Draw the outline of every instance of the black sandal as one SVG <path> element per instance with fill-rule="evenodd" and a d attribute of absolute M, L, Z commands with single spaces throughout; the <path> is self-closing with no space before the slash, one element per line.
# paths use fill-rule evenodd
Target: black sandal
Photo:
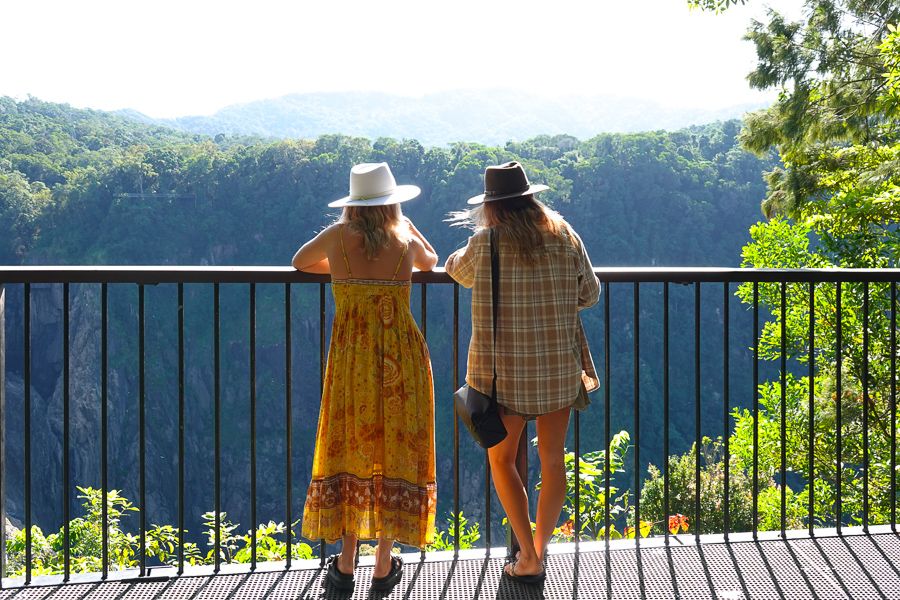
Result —
<path fill-rule="evenodd" d="M 391 556 L 391 569 L 387 575 L 379 578 L 373 577 L 371 587 L 374 591 L 387 591 L 392 589 L 402 578 L 402 569 L 403 563 L 401 558 L 397 556 Z"/>
<path fill-rule="evenodd" d="M 326 582 L 340 590 L 353 590 L 355 585 L 354 575 L 348 575 L 340 571 L 337 564 L 340 555 L 336 554 L 330 556 L 327 560 Z"/>

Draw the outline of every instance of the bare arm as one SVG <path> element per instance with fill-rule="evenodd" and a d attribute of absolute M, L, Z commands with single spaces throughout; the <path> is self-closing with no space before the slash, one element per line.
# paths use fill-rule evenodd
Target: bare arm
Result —
<path fill-rule="evenodd" d="M 315 237 L 304 244 L 295 254 L 292 260 L 292 266 L 298 270 L 311 273 L 324 274 L 330 274 L 330 266 L 326 252 L 330 239 L 332 226 L 323 230 Z"/>
<path fill-rule="evenodd" d="M 438 257 L 436 252 L 432 246 L 407 217 L 406 221 L 415 240 L 419 242 L 416 249 L 417 251 L 414 257 L 413 266 L 420 271 L 431 271 L 436 265 L 438 261 Z"/>

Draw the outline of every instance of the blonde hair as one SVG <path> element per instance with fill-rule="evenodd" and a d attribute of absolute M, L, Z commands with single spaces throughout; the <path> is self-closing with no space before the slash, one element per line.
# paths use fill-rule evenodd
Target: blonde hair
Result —
<path fill-rule="evenodd" d="M 543 232 L 574 244 L 575 240 L 570 227 L 563 217 L 530 194 L 513 199 L 485 202 L 472 209 L 451 213 L 449 220 L 453 225 L 467 227 L 476 231 L 487 228 L 494 228 L 504 241 L 512 246 L 516 254 L 530 264 L 534 264 L 537 259 L 536 250 L 542 247 L 544 243 Z"/>
<path fill-rule="evenodd" d="M 367 258 L 371 260 L 376 257 L 380 250 L 387 248 L 395 241 L 406 245 L 409 240 L 409 234 L 408 227 L 404 227 L 404 218 L 399 203 L 380 206 L 356 206 L 344 207 L 341 216 L 336 222 L 346 224 L 350 230 L 363 235 Z"/>

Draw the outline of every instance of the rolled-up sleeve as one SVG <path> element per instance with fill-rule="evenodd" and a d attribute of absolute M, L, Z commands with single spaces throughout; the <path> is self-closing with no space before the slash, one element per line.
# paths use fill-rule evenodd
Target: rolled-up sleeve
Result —
<path fill-rule="evenodd" d="M 476 253 L 473 242 L 474 236 L 469 239 L 466 246 L 457 250 L 448 257 L 445 264 L 445 269 L 448 275 L 465 288 L 472 288 L 475 281 L 475 275 Z"/>
<path fill-rule="evenodd" d="M 593 271 L 593 267 L 585 247 L 577 233 L 571 231 L 577 241 L 578 256 L 577 259 L 578 264 L 577 268 L 578 284 L 578 309 L 587 308 L 595 304 L 599 301 L 600 291 L 600 284 L 599 280 Z"/>

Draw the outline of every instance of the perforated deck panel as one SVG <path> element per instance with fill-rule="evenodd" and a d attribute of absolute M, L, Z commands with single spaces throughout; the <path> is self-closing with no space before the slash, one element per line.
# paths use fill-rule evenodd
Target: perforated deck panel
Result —
<path fill-rule="evenodd" d="M 418 555 L 407 555 L 402 582 L 388 595 L 371 594 L 367 583 L 371 575 L 371 566 L 357 569 L 357 586 L 352 594 L 335 593 L 322 587 L 323 572 L 317 569 L 207 576 L 186 576 L 159 581 L 98 583 L 11 589 L 0 591 L 0 600 L 60 599 L 65 600 L 162 599 L 318 599 L 379 598 L 436 600 L 505 599 L 672 599 L 698 600 L 781 599 L 900 599 L 900 536 L 890 533 L 872 535 L 704 544 L 614 549 L 608 552 L 594 549 L 575 553 L 551 554 L 548 559 L 548 579 L 542 588 L 522 586 L 501 576 L 503 558 L 479 558 L 418 562 Z"/>

